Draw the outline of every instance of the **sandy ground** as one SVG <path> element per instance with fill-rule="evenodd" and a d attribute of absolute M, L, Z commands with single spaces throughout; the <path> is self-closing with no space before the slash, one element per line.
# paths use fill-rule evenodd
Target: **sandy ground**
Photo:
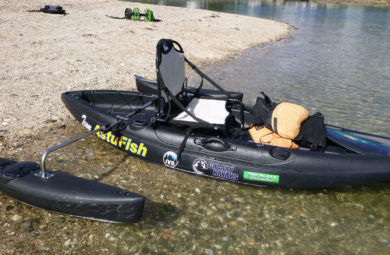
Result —
<path fill-rule="evenodd" d="M 0 145 L 17 144 L 21 138 L 47 131 L 53 125 L 61 126 L 71 119 L 60 99 L 60 93 L 71 90 L 94 89 L 135 89 L 133 74 L 139 74 L 151 78 L 155 78 L 155 45 L 160 38 L 171 38 L 181 42 L 187 57 L 199 64 L 217 61 L 252 46 L 281 39 L 289 33 L 290 26 L 274 21 L 243 16 L 219 13 L 209 11 L 150 5 L 126 2 L 97 0 L 80 2 L 75 0 L 51 1 L 50 5 L 61 5 L 70 14 L 66 16 L 25 12 L 30 9 L 38 9 L 49 2 L 39 0 L 28 1 L 2 0 L 0 4 Z M 148 6 L 162 22 L 156 23 L 110 19 L 106 15 L 123 17 L 125 7 L 133 8 L 138 7 L 143 10 Z"/>

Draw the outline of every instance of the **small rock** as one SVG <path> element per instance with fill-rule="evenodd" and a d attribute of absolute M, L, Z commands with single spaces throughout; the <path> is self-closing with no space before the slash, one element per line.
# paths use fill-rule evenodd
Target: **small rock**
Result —
<path fill-rule="evenodd" d="M 196 206 L 198 204 L 194 201 L 190 201 L 189 204 L 191 206 Z"/>
<path fill-rule="evenodd" d="M 208 228 L 208 224 L 204 222 L 203 221 L 200 225 L 202 229 L 204 229 Z"/>
<path fill-rule="evenodd" d="M 41 224 L 39 227 L 40 230 L 46 231 L 48 226 L 47 224 Z"/>
<path fill-rule="evenodd" d="M 32 232 L 34 229 L 33 224 L 31 222 L 27 221 L 22 224 L 22 228 L 28 230 L 30 232 Z"/>
<path fill-rule="evenodd" d="M 19 134 L 20 136 L 24 136 L 28 137 L 33 135 L 33 131 L 29 129 L 24 129 L 20 131 Z"/>
<path fill-rule="evenodd" d="M 233 227 L 237 227 L 238 225 L 239 224 L 235 221 L 231 221 L 233 222 L 230 222 L 230 225 Z"/>
<path fill-rule="evenodd" d="M 117 238 L 113 236 L 109 233 L 105 233 L 107 234 L 105 236 L 108 240 L 113 241 L 117 240 Z"/>
<path fill-rule="evenodd" d="M 212 249 L 205 249 L 205 253 L 208 255 L 213 255 L 214 253 Z"/>
<path fill-rule="evenodd" d="M 256 243 L 255 239 L 253 237 L 249 237 L 248 240 L 248 244 L 252 246 L 254 246 Z"/>
<path fill-rule="evenodd" d="M 23 218 L 19 215 L 15 214 L 16 215 L 13 215 L 11 219 L 14 221 L 18 221 L 22 219 Z"/>
<path fill-rule="evenodd" d="M 67 248 L 70 244 L 71 240 L 71 239 L 69 239 L 65 241 L 64 244 Z"/>
<path fill-rule="evenodd" d="M 52 221 L 58 223 L 63 223 L 65 221 L 64 217 L 58 216 L 54 217 L 53 217 Z"/>
<path fill-rule="evenodd" d="M 199 194 L 201 193 L 199 192 L 201 192 L 199 188 L 195 188 L 195 192 Z"/>
<path fill-rule="evenodd" d="M 215 245 L 216 249 L 220 250 L 218 249 L 222 249 L 222 246 L 218 244 Z"/>

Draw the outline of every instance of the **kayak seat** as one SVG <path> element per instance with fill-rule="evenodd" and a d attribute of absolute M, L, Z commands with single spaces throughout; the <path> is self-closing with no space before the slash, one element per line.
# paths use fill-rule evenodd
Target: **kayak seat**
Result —
<path fill-rule="evenodd" d="M 168 39 L 161 39 L 157 45 L 156 63 L 158 96 L 160 97 L 158 105 L 158 111 L 159 121 L 163 121 L 172 124 L 194 127 L 202 127 L 216 129 L 224 129 L 226 120 L 231 114 L 232 108 L 241 108 L 242 119 L 243 115 L 242 97 L 237 97 L 237 95 L 231 95 L 221 87 L 200 71 L 184 56 L 184 52 L 181 46 L 178 42 Z M 185 63 L 189 64 L 202 78 L 200 85 L 194 92 L 187 89 L 187 80 L 185 76 Z M 224 95 L 217 98 L 214 96 L 199 92 L 203 85 L 203 79 L 205 79 L 220 90 Z"/>

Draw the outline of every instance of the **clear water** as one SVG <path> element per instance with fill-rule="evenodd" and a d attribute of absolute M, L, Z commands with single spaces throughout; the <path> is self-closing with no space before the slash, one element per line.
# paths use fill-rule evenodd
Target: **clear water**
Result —
<path fill-rule="evenodd" d="M 237 58 L 202 68 L 206 73 L 228 88 L 245 92 L 247 102 L 253 102 L 260 91 L 264 91 L 276 101 L 286 100 L 305 105 L 312 113 L 319 111 L 323 113 L 329 123 L 390 136 L 390 8 L 379 8 L 320 4 L 308 2 L 279 1 L 162 1 L 146 0 L 141 2 L 205 9 L 253 16 L 277 20 L 293 25 L 295 28 L 290 37 L 281 42 L 254 47 L 245 51 Z"/>

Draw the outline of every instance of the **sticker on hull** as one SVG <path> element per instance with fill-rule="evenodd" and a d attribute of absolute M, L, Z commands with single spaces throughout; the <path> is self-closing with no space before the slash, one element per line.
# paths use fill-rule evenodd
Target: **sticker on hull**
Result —
<path fill-rule="evenodd" d="M 178 158 L 176 153 L 171 151 L 169 151 L 165 153 L 163 157 L 163 161 L 164 165 L 171 168 L 175 168 L 177 166 L 178 162 Z"/>
<path fill-rule="evenodd" d="M 195 173 L 199 174 L 200 175 L 206 174 L 214 176 L 220 178 L 234 181 L 238 181 L 238 174 L 233 173 L 234 167 L 233 165 L 223 164 L 216 162 L 209 161 L 205 159 L 201 158 L 198 158 L 193 161 L 192 167 Z"/>
<path fill-rule="evenodd" d="M 279 175 L 277 175 L 261 173 L 254 172 L 244 171 L 243 179 L 246 180 L 262 182 L 273 183 L 278 184 L 279 182 Z"/>
<path fill-rule="evenodd" d="M 114 135 L 111 131 L 104 133 L 100 131 L 98 131 L 97 133 L 96 131 L 96 136 L 105 141 L 115 146 L 133 154 L 144 157 L 147 155 L 147 151 L 148 151 L 147 147 L 142 143 L 139 144 L 134 142 L 131 138 L 124 136 L 119 137 Z M 96 124 L 95 129 L 95 130 L 100 128 L 100 126 Z"/>

